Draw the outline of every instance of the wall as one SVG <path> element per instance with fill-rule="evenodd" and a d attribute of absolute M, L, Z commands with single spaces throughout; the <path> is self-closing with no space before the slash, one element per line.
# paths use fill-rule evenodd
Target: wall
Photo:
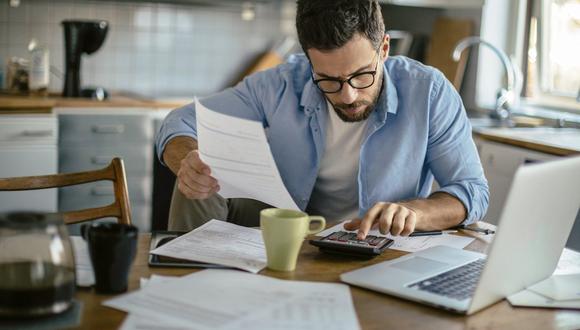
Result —
<path fill-rule="evenodd" d="M 282 38 L 282 30 L 287 31 L 291 18 L 284 19 L 284 5 L 277 1 L 257 4 L 255 20 L 245 22 L 241 17 L 241 1 L 209 6 L 193 5 L 157 4 L 141 2 L 131 2 L 67 0 L 23 0 L 18 8 L 9 7 L 9 0 L 1 0 L 0 5 L 0 59 L 4 66 L 9 56 L 27 57 L 27 44 L 33 36 L 49 47 L 51 64 L 59 70 L 63 71 L 64 56 L 63 31 L 59 23 L 64 19 L 104 19 L 110 22 L 110 29 L 106 41 L 100 50 L 84 59 L 82 75 L 83 86 L 96 85 L 115 90 L 124 90 L 150 96 L 186 96 L 210 93 L 228 86 L 257 56 Z M 60 91 L 64 82 L 52 74 L 50 90 Z"/>

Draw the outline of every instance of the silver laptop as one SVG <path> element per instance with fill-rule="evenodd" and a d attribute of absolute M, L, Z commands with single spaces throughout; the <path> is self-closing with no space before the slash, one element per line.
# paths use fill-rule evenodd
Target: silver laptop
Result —
<path fill-rule="evenodd" d="M 499 222 L 498 228 L 486 259 L 484 254 L 442 246 L 438 246 L 378 264 L 342 274 L 340 278 L 343 282 L 464 314 L 471 314 L 550 276 L 555 269 L 580 207 L 580 156 L 538 164 L 520 167 L 516 173 Z"/>

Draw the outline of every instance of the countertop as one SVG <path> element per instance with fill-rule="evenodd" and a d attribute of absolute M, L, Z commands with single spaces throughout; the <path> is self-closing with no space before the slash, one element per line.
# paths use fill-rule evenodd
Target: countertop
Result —
<path fill-rule="evenodd" d="M 541 152 L 559 156 L 563 156 L 580 155 L 580 129 L 568 128 L 554 128 L 540 127 L 538 128 L 475 128 L 473 131 L 474 135 L 485 140 L 502 143 Z"/>
<path fill-rule="evenodd" d="M 66 98 L 56 95 L 43 96 L 37 95 L 22 95 L 0 94 L 0 113 L 51 113 L 53 108 L 85 108 L 116 107 L 139 108 L 164 109 L 171 109 L 179 107 L 193 101 L 193 96 L 191 99 L 181 98 L 152 98 L 150 99 L 138 96 L 128 95 L 120 93 L 113 93 L 110 98 L 104 101 L 99 101 L 81 98 Z"/>

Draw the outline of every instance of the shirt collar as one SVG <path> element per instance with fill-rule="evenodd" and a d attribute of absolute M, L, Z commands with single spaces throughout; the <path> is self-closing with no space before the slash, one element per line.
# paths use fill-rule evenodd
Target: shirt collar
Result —
<path fill-rule="evenodd" d="M 398 95 L 394 84 L 388 72 L 386 65 L 383 64 L 384 71 L 383 80 L 383 88 L 375 109 L 379 120 L 384 122 L 386 119 L 387 113 L 396 114 L 398 106 Z M 323 108 L 323 105 L 326 99 L 322 93 L 313 82 L 312 79 L 308 79 L 304 87 L 300 102 L 301 108 L 309 115 Z"/>

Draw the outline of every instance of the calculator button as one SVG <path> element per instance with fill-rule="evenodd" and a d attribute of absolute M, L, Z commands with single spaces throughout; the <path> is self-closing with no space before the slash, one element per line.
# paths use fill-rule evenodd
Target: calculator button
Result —
<path fill-rule="evenodd" d="M 387 238 L 381 237 L 376 237 L 371 243 L 371 245 L 378 245 L 387 240 L 385 239 Z"/>
<path fill-rule="evenodd" d="M 345 242 L 349 240 L 350 238 L 350 233 L 345 233 L 345 234 L 339 237 L 338 240 L 338 241 Z"/>
<path fill-rule="evenodd" d="M 325 239 L 332 240 L 337 240 L 337 239 L 345 234 L 345 232 L 337 232 L 333 233 Z"/>
<path fill-rule="evenodd" d="M 378 236 L 368 235 L 367 235 L 365 239 L 366 242 L 370 242 Z"/>

